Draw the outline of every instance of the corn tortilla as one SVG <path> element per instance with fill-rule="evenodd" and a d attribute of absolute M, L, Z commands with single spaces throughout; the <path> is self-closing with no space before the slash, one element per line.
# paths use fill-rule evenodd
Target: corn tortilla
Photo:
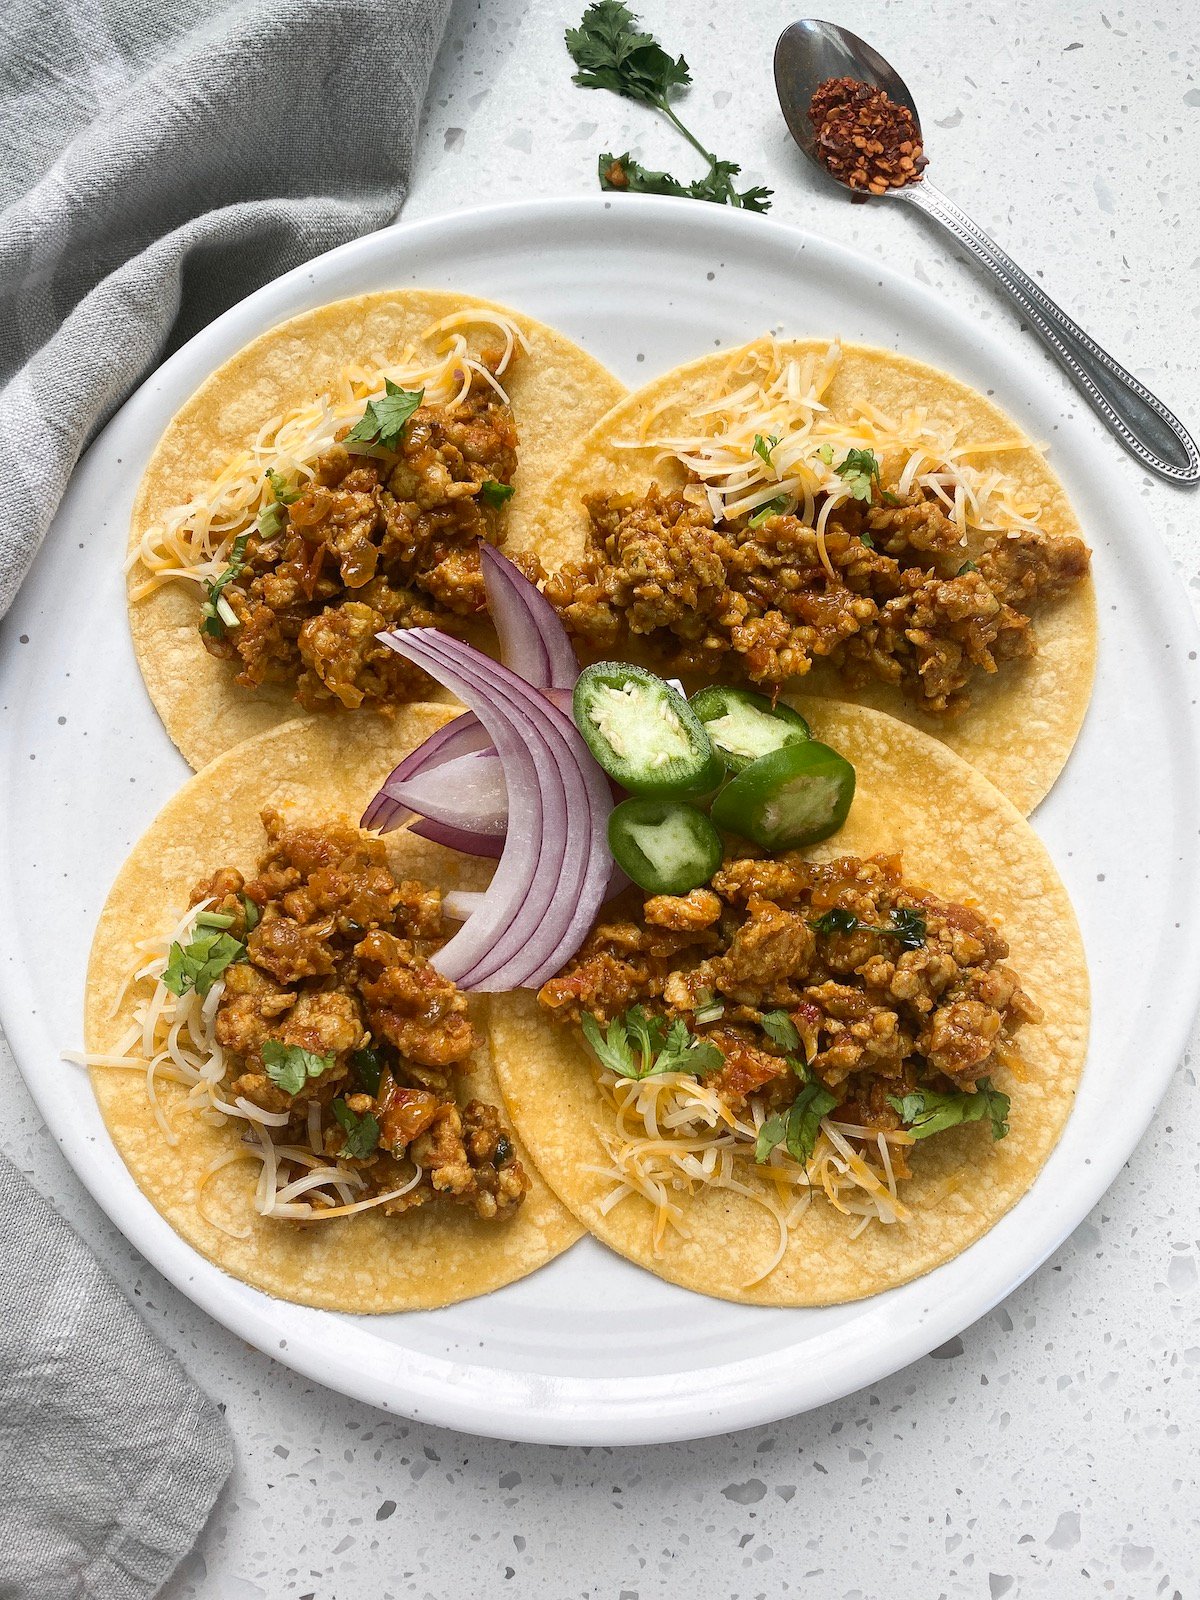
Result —
<path fill-rule="evenodd" d="M 843 830 L 811 851 L 821 858 L 901 851 L 907 880 L 947 898 L 974 899 L 1000 922 L 1023 985 L 1046 1014 L 1044 1023 L 1023 1026 L 1016 1041 L 1024 1066 L 1020 1079 L 1001 1067 L 992 1074 L 994 1085 L 1011 1097 L 1010 1134 L 996 1143 L 982 1122 L 954 1128 L 912 1146 L 913 1177 L 900 1184 L 900 1198 L 912 1213 L 911 1221 L 885 1226 L 875 1221 L 855 1240 L 850 1235 L 857 1218 L 843 1216 L 820 1194 L 796 1224 L 781 1264 L 762 1282 L 744 1287 L 770 1260 L 779 1240 L 776 1220 L 751 1198 L 711 1188 L 684 1200 L 688 1237 L 669 1231 L 662 1256 L 653 1254 L 653 1205 L 634 1193 L 604 1215 L 599 1207 L 615 1183 L 592 1169 L 609 1165 L 596 1129 L 614 1126 L 613 1114 L 597 1088 L 594 1069 L 575 1031 L 549 1018 L 530 993 L 495 997 L 491 1004 L 491 1034 L 497 1070 L 513 1122 L 551 1187 L 595 1236 L 630 1260 L 683 1287 L 730 1300 L 773 1306 L 814 1306 L 855 1300 L 904 1283 L 951 1259 L 994 1225 L 1026 1192 L 1057 1142 L 1072 1106 L 1086 1051 L 1089 1013 L 1088 975 L 1080 932 L 1065 890 L 1042 843 L 1020 813 L 992 784 L 946 747 L 878 711 L 830 701 L 795 699 L 817 736 L 844 753 L 857 766 L 857 795 Z M 765 1191 L 768 1183 L 748 1162 L 742 1167 L 748 1183 Z"/>
<path fill-rule="evenodd" d="M 397 1218 L 372 1209 L 351 1217 L 304 1224 L 260 1217 L 252 1204 L 258 1164 L 242 1161 L 216 1174 L 198 1204 L 199 1183 L 215 1159 L 242 1147 L 235 1126 L 211 1127 L 185 1108 L 183 1087 L 159 1080 L 156 1093 L 179 1142 L 174 1147 L 165 1140 L 147 1101 L 144 1073 L 98 1066 L 90 1074 L 107 1130 L 142 1191 L 183 1238 L 225 1271 L 274 1296 L 315 1307 L 362 1313 L 434 1308 L 487 1292 L 529 1274 L 570 1246 L 583 1232 L 519 1149 L 533 1187 L 511 1219 L 486 1224 L 464 1208 L 435 1202 Z M 171 927 L 188 903 L 192 886 L 226 863 L 252 872 L 263 846 L 260 809 L 276 805 L 298 820 L 354 822 L 388 770 L 454 714 L 448 706 L 421 704 L 400 708 L 395 715 L 293 720 L 218 758 L 177 792 L 135 847 L 111 889 L 90 952 L 84 1035 L 88 1053 L 111 1051 L 130 1024 L 136 994 L 127 994 L 113 1015 L 122 985 L 137 962 L 137 942 Z M 482 888 L 491 869 L 402 831 L 388 839 L 389 856 L 396 871 L 451 887 Z M 486 1043 L 470 1061 L 463 1097 L 502 1103 Z"/>
<path fill-rule="evenodd" d="M 1036 611 L 1033 627 L 1039 650 L 1031 659 L 1005 664 L 995 676 L 972 684 L 972 705 L 957 717 L 933 716 L 906 700 L 898 688 L 881 683 L 849 691 L 827 664 L 818 662 L 802 681 L 804 693 L 859 702 L 890 713 L 938 739 L 983 771 L 1027 815 L 1050 789 L 1077 738 L 1090 697 L 1094 674 L 1097 624 L 1094 590 L 1090 579 L 1063 598 Z M 721 351 L 669 372 L 626 397 L 592 428 L 554 475 L 542 484 L 518 534 L 550 570 L 582 555 L 588 521 L 580 497 L 595 492 L 641 493 L 652 479 L 675 487 L 685 480 L 675 461 L 655 461 L 655 450 L 621 448 L 621 441 L 636 441 L 651 418 L 655 434 L 666 435 L 684 427 L 696 404 L 713 396 L 736 353 Z M 964 442 L 1023 439 L 1021 431 L 991 400 L 936 368 L 882 349 L 847 344 L 826 400 L 834 417 L 861 399 L 888 413 L 922 405 L 934 424 L 960 425 Z M 1040 524 L 1051 535 L 1083 534 L 1063 488 L 1038 449 L 1027 440 L 1024 449 L 971 456 L 972 465 L 1001 468 L 1021 500 L 1037 505 Z M 782 342 L 781 353 L 801 359 L 811 351 L 824 352 L 830 341 L 809 339 Z"/>
<path fill-rule="evenodd" d="M 524 525 L 534 493 L 580 436 L 625 393 L 624 387 L 592 356 L 557 332 L 525 316 L 475 298 L 438 290 L 397 290 L 348 299 L 304 313 L 263 334 L 214 372 L 173 418 L 148 463 L 136 497 L 131 520 L 130 549 L 135 548 L 151 526 L 203 484 L 271 418 L 327 391 L 347 366 L 394 355 L 436 321 L 468 307 L 503 312 L 519 326 L 530 347 L 503 376 L 519 432 L 516 492 L 506 508 L 505 527 L 518 548 L 528 542 Z M 226 749 L 283 721 L 307 717 L 284 685 L 247 690 L 234 683 L 235 664 L 216 659 L 205 650 L 199 632 L 201 594 L 197 584 L 172 581 L 129 605 L 135 655 L 153 703 L 169 733 L 191 766 L 198 769 Z M 473 349 L 488 340 L 487 328 L 465 331 Z M 129 578 L 130 594 L 146 574 L 135 564 Z"/>

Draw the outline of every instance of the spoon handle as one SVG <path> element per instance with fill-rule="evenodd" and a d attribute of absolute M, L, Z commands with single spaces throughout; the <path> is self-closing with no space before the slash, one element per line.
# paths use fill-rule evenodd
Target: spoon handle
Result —
<path fill-rule="evenodd" d="M 1200 451 L 1184 426 L 1165 405 L 1075 323 L 1014 261 L 947 197 L 926 180 L 892 192 L 898 198 L 906 199 L 946 229 L 1002 286 L 1092 406 L 1127 449 L 1153 471 L 1177 484 L 1194 486 L 1200 483 Z"/>

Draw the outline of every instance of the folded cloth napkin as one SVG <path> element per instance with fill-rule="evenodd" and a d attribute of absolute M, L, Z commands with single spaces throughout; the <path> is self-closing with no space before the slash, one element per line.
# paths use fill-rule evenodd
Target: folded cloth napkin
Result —
<path fill-rule="evenodd" d="M 389 222 L 403 199 L 427 80 L 450 0 L 239 0 L 26 0 L 0 9 L 0 611 L 5 611 L 34 556 L 83 445 L 158 359 L 247 292 L 318 253 Z M 155 1593 L 196 1539 L 231 1466 L 224 1421 L 169 1354 L 152 1338 L 76 1237 L 9 1164 L 0 1163 L 0 1538 L 0 1600 L 141 1600 Z"/>
<path fill-rule="evenodd" d="M 0 616 L 7 609 L 34 556 L 83 445 L 159 358 L 249 291 L 328 248 L 376 229 L 394 217 L 404 196 L 421 104 L 450 0 L 212 0 L 24 0 L 0 7 L 0 556 Z"/>
<path fill-rule="evenodd" d="M 154 1594 L 191 1549 L 232 1466 L 232 1449 L 224 1418 L 144 1325 L 75 1233 L 6 1159 L 0 1156 L 0 1193 L 5 1199 L 0 1237 L 0 1600 L 141 1600 Z"/>

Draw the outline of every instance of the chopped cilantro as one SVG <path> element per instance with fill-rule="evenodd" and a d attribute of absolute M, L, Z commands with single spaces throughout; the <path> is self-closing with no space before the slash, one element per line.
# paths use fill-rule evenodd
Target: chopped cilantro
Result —
<path fill-rule="evenodd" d="M 378 1095 L 382 1072 L 382 1065 L 378 1052 L 370 1048 L 364 1047 L 353 1052 L 350 1058 L 350 1064 L 357 1079 L 364 1091 L 374 1096 Z"/>
<path fill-rule="evenodd" d="M 396 449 L 409 420 L 422 404 L 425 390 L 406 391 L 385 377 L 385 395 L 367 403 L 364 415 L 347 436 L 348 441 L 370 445 L 378 444 L 389 450 Z"/>
<path fill-rule="evenodd" d="M 787 496 L 779 495 L 764 504 L 748 518 L 748 527 L 755 529 L 760 527 L 771 518 L 786 513 L 788 506 Z"/>
<path fill-rule="evenodd" d="M 957 571 L 956 576 L 962 576 L 969 573 L 974 573 L 980 571 L 975 562 L 967 559 Z"/>
<path fill-rule="evenodd" d="M 655 193 L 703 200 L 758 212 L 769 209 L 771 191 L 758 185 L 739 192 L 732 181 L 741 173 L 738 164 L 718 159 L 685 127 L 668 101 L 671 91 L 691 85 L 691 74 L 684 57 L 672 58 L 649 33 L 639 31 L 638 20 L 620 0 L 597 0 L 585 12 L 578 27 L 566 30 L 565 44 L 577 68 L 573 81 L 585 88 L 606 90 L 650 107 L 665 117 L 709 165 L 707 175 L 686 185 L 667 173 L 644 168 L 627 153 L 617 157 L 607 151 L 599 157 L 598 170 L 602 189 Z"/>
<path fill-rule="evenodd" d="M 483 482 L 480 489 L 480 498 L 489 505 L 495 508 L 501 507 L 514 493 L 514 486 L 490 479 Z"/>
<path fill-rule="evenodd" d="M 803 1167 L 811 1160 L 822 1118 L 835 1108 L 838 1102 L 835 1096 L 821 1084 L 815 1082 L 802 1086 L 787 1113 L 775 1113 L 766 1119 L 759 1130 L 755 1148 L 755 1162 L 763 1163 L 780 1143 L 784 1144 L 789 1155 Z"/>
<path fill-rule="evenodd" d="M 266 1040 L 261 1047 L 261 1056 L 270 1081 L 290 1096 L 300 1093 L 308 1080 L 319 1077 L 333 1066 L 335 1058 L 334 1054 L 318 1055 L 297 1046 L 287 1045 L 275 1040 Z"/>
<path fill-rule="evenodd" d="M 364 1159 L 373 1154 L 378 1146 L 380 1130 L 376 1117 L 370 1112 L 356 1114 L 343 1099 L 339 1098 L 332 1102 L 333 1114 L 345 1134 L 343 1152 L 353 1158 Z"/>
<path fill-rule="evenodd" d="M 819 447 L 817 454 L 820 460 L 827 465 L 831 465 L 833 460 L 833 446 L 829 443 L 825 443 Z"/>
<path fill-rule="evenodd" d="M 879 463 L 872 449 L 851 448 L 841 463 L 833 469 L 843 479 L 850 494 L 854 498 L 868 503 L 872 501 L 873 485 L 879 479 Z"/>
<path fill-rule="evenodd" d="M 229 965 L 245 959 L 246 947 L 226 932 L 214 930 L 193 938 L 185 947 L 175 941 L 170 947 L 168 964 L 162 975 L 163 984 L 173 994 L 181 996 L 192 988 L 202 999 Z"/>
<path fill-rule="evenodd" d="M 254 900 L 243 892 L 241 898 L 244 913 L 245 927 L 248 934 L 259 924 L 261 914 L 258 906 Z"/>
<path fill-rule="evenodd" d="M 215 580 L 205 580 L 205 600 L 202 606 L 200 631 L 207 636 L 215 638 L 224 638 L 228 626 L 238 626 L 238 620 L 222 597 L 224 589 L 245 570 L 245 554 L 249 533 L 247 529 L 234 539 L 230 552 L 229 564 Z"/>
<path fill-rule="evenodd" d="M 637 1080 L 671 1071 L 700 1076 L 723 1066 L 724 1058 L 719 1049 L 709 1041 L 696 1038 L 681 1020 L 667 1025 L 664 1019 L 648 1013 L 639 1004 L 610 1022 L 605 1033 L 591 1013 L 582 1013 L 581 1027 L 586 1039 L 603 1066 L 618 1076 Z"/>
<path fill-rule="evenodd" d="M 780 441 L 779 436 L 770 435 L 765 438 L 760 434 L 756 433 L 753 441 L 752 450 L 767 466 L 771 465 L 771 454 Z"/>
<path fill-rule="evenodd" d="M 899 1113 L 905 1125 L 915 1139 L 926 1138 L 953 1126 L 986 1119 L 990 1121 L 993 1141 L 1001 1139 L 1008 1134 L 1009 1097 L 993 1087 L 989 1078 L 979 1079 L 975 1092 L 942 1093 L 929 1089 L 917 1089 L 899 1098 L 888 1096 L 889 1102 Z"/>
<path fill-rule="evenodd" d="M 903 949 L 914 950 L 925 944 L 927 937 L 927 921 L 920 913 L 908 908 L 893 908 L 888 924 L 880 926 L 864 922 L 848 909 L 836 907 L 826 912 L 809 924 L 816 933 L 828 935 L 867 931 L 898 939 Z"/>
<path fill-rule="evenodd" d="M 761 1026 L 763 1030 L 772 1041 L 785 1051 L 792 1052 L 800 1049 L 801 1043 L 800 1036 L 790 1016 L 782 1009 L 765 1013 L 761 1018 Z"/>

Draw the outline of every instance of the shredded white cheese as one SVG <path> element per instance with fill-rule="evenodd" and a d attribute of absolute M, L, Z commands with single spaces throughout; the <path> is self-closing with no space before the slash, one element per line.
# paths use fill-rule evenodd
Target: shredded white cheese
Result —
<path fill-rule="evenodd" d="M 423 1174 L 419 1165 L 400 1188 L 364 1199 L 357 1198 L 366 1185 L 361 1173 L 325 1153 L 320 1104 L 310 1101 L 306 1123 L 307 1145 L 277 1143 L 271 1134 L 291 1122 L 288 1113 L 268 1112 L 241 1095 L 231 1100 L 225 1097 L 225 1054 L 215 1035 L 216 1016 L 225 981 L 219 977 L 203 999 L 191 988 L 178 997 L 163 982 L 172 943 L 187 944 L 195 935 L 195 920 L 212 902 L 205 900 L 192 907 L 163 938 L 139 942 L 137 964 L 120 990 L 118 1006 L 133 985 L 151 986 L 135 1001 L 132 1024 L 111 1052 L 64 1052 L 64 1059 L 82 1066 L 132 1069 L 144 1073 L 148 1103 L 166 1142 L 176 1146 L 179 1138 L 156 1090 L 162 1080 L 184 1086 L 183 1110 L 212 1125 L 242 1124 L 242 1147 L 218 1157 L 200 1179 L 197 1202 L 208 1222 L 234 1238 L 248 1238 L 204 1210 L 206 1189 L 216 1175 L 234 1162 L 256 1159 L 260 1164 L 254 1206 L 260 1216 L 313 1222 L 348 1215 L 395 1200 L 415 1188 Z"/>
<path fill-rule="evenodd" d="M 737 1117 L 706 1083 L 686 1074 L 666 1073 L 634 1081 L 601 1069 L 597 1082 L 615 1114 L 615 1128 L 597 1128 L 609 1165 L 587 1169 L 613 1182 L 599 1209 L 606 1215 L 631 1194 L 641 1194 L 655 1209 L 653 1244 L 655 1254 L 662 1254 L 669 1231 L 688 1237 L 686 1213 L 680 1199 L 708 1187 L 740 1193 L 764 1207 L 778 1224 L 778 1243 L 769 1261 L 740 1287 L 749 1288 L 769 1277 L 784 1257 L 791 1233 L 818 1192 L 845 1215 L 857 1218 L 854 1237 L 873 1221 L 888 1225 L 907 1220 L 910 1214 L 899 1198 L 889 1146 L 910 1145 L 913 1137 L 904 1131 L 879 1132 L 823 1118 L 811 1160 L 803 1167 L 778 1144 L 764 1163 L 756 1164 L 753 1151 L 765 1115 L 761 1107 L 753 1108 L 750 1121 Z"/>
<path fill-rule="evenodd" d="M 1023 438 L 965 439 L 962 428 L 936 422 L 918 405 L 890 415 L 864 399 L 850 406 L 846 415 L 831 416 L 826 397 L 841 361 L 841 346 L 835 341 L 822 353 L 810 352 L 801 359 L 789 356 L 774 338 L 767 338 L 748 347 L 720 377 L 710 398 L 690 411 L 691 431 L 663 432 L 657 428 L 669 399 L 645 418 L 638 438 L 619 440 L 620 448 L 657 451 L 657 460 L 674 459 L 704 487 L 715 522 L 750 515 L 776 500 L 823 536 L 832 510 L 852 497 L 848 479 L 836 471 L 852 449 L 872 450 L 885 475 L 885 485 L 902 497 L 919 488 L 934 497 L 957 527 L 964 544 L 972 531 L 1009 533 L 1037 529 L 1038 506 L 1020 501 L 1002 470 L 972 466 L 969 457 L 1026 449 Z"/>
<path fill-rule="evenodd" d="M 170 581 L 187 580 L 199 584 L 216 579 L 228 564 L 234 540 L 254 525 L 260 513 L 275 501 L 266 475 L 272 470 L 300 489 L 313 477 L 315 462 L 332 447 L 340 430 L 362 418 L 367 403 L 384 396 L 386 380 L 410 391 L 423 389 L 425 402 L 454 410 L 466 399 L 475 376 L 485 380 L 505 400 L 506 394 L 498 381 L 525 340 L 518 326 L 506 315 L 468 308 L 428 327 L 420 338 L 425 350 L 412 343 L 395 359 L 379 354 L 371 363 L 347 366 L 333 388 L 310 402 L 264 420 L 254 437 L 224 464 L 215 477 L 149 527 L 127 558 L 126 571 L 139 566 L 146 576 L 131 589 L 131 598 L 138 601 Z M 462 328 L 479 325 L 498 331 L 505 343 L 495 376 L 473 354 Z"/>

